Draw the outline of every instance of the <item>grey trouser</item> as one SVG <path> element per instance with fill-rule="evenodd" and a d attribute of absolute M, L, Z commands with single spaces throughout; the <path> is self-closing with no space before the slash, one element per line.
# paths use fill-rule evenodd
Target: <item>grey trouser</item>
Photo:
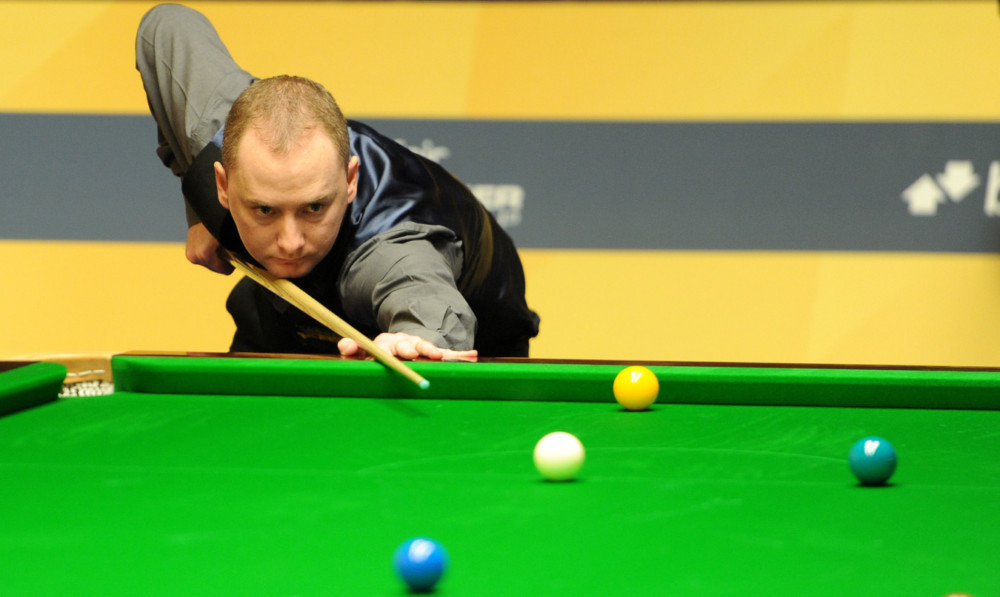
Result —
<path fill-rule="evenodd" d="M 200 12 L 181 6 L 168 4 L 154 7 L 141 20 L 136 39 L 136 66 L 140 73 L 151 112 L 158 126 L 159 145 L 156 155 L 178 176 L 182 176 L 190 166 L 194 158 L 222 127 L 232 104 L 239 95 L 255 79 L 236 64 L 211 23 Z"/>

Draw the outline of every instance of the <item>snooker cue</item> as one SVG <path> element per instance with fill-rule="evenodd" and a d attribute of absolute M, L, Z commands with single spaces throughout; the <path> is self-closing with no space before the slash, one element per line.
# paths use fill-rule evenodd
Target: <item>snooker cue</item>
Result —
<path fill-rule="evenodd" d="M 401 374 L 422 389 L 429 387 L 429 382 L 394 356 L 373 342 L 289 280 L 277 278 L 265 270 L 244 262 L 235 256 L 229 256 L 230 263 L 245 275 L 299 309 L 323 325 L 341 336 L 354 340 L 359 346 L 386 366 Z"/>

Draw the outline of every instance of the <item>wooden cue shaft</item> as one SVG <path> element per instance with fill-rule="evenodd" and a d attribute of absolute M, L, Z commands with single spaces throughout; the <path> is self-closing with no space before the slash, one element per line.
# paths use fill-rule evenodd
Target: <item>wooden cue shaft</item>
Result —
<path fill-rule="evenodd" d="M 423 389 L 429 388 L 429 382 L 394 356 L 377 345 L 304 291 L 288 280 L 275 277 L 265 270 L 244 262 L 236 257 L 230 256 L 229 260 L 233 265 L 248 277 L 285 300 L 331 330 L 344 337 L 354 340 L 362 348 L 385 365 L 399 373 Z"/>

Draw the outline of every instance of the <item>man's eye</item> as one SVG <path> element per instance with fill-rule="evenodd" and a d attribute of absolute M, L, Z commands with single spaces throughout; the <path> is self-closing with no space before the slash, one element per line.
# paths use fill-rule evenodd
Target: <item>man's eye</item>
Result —
<path fill-rule="evenodd" d="M 311 213 L 319 213 L 324 209 L 325 205 L 321 203 L 312 203 L 307 206 L 307 210 Z"/>
<path fill-rule="evenodd" d="M 272 212 L 272 208 L 269 206 L 257 206 L 256 210 L 258 214 L 263 216 L 270 215 Z"/>

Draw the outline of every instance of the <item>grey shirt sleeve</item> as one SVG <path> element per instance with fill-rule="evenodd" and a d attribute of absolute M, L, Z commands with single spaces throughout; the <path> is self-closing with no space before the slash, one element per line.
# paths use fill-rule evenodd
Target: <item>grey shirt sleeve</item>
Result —
<path fill-rule="evenodd" d="M 338 282 L 342 303 L 348 318 L 381 331 L 408 333 L 430 341 L 440 347 L 456 350 L 468 350 L 474 347 L 476 320 L 473 311 L 457 288 L 456 281 L 462 273 L 463 254 L 461 242 L 449 228 L 413 223 L 404 223 L 368 240 L 348 255 Z"/>
<path fill-rule="evenodd" d="M 233 102 L 255 79 L 235 62 L 209 20 L 197 10 L 174 4 L 161 4 L 149 10 L 141 19 L 136 36 L 136 67 L 140 74 L 151 113 L 157 124 L 158 139 L 157 156 L 176 176 L 183 177 L 198 155 L 222 128 Z M 201 221 L 189 204 L 185 213 L 189 227 Z M 214 188 L 206 191 L 214 194 Z"/>

